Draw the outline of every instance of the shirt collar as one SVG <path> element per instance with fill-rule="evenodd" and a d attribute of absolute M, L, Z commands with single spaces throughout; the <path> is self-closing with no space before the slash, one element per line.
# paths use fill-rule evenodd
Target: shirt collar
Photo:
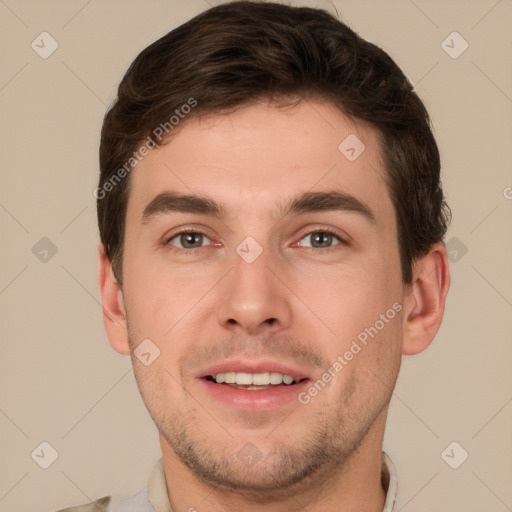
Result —
<path fill-rule="evenodd" d="M 153 468 L 147 487 L 149 501 L 156 512 L 172 512 L 168 497 L 163 458 L 160 458 Z M 382 512 L 393 512 L 397 494 L 397 477 L 395 468 L 389 456 L 384 452 L 382 452 L 382 462 L 381 481 L 383 489 L 386 491 L 386 500 Z"/>
<path fill-rule="evenodd" d="M 389 456 L 383 451 L 382 454 L 382 462 L 381 481 L 383 489 L 386 491 L 386 500 L 382 512 L 393 512 L 397 494 L 398 486 L 396 470 Z"/>

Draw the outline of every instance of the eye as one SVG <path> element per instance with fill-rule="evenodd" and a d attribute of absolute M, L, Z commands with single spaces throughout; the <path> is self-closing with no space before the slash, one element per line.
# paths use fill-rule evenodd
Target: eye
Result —
<path fill-rule="evenodd" d="M 175 233 L 171 238 L 167 239 L 166 245 L 170 244 L 175 246 L 180 249 L 187 250 L 193 250 L 202 247 L 205 239 L 211 242 L 209 238 L 206 234 L 199 231 L 180 231 L 179 233 Z"/>
<path fill-rule="evenodd" d="M 330 250 L 336 250 L 335 248 L 340 245 L 349 245 L 349 243 L 337 233 L 329 229 L 319 229 L 310 232 L 303 236 L 296 245 L 303 247 L 308 247 L 314 250 L 322 250 L 327 253 Z M 165 240 L 164 245 L 169 247 L 173 250 L 193 251 L 207 245 L 212 245 L 212 240 L 204 233 L 199 230 L 183 230 L 173 234 L 173 235 Z"/>
<path fill-rule="evenodd" d="M 348 243 L 335 232 L 327 229 L 323 229 L 319 230 L 313 231 L 304 236 L 299 243 L 300 246 L 305 247 L 310 247 L 314 249 L 329 249 L 333 247 L 333 240 L 337 240 L 339 242 L 334 244 L 334 246 L 341 245 L 348 245 Z M 302 240 L 308 240 L 309 238 L 310 244 L 302 242 Z"/>

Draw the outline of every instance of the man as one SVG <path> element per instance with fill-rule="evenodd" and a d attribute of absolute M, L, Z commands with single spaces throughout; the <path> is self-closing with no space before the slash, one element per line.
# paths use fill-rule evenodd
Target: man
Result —
<path fill-rule="evenodd" d="M 73 510 L 208 512 L 232 511 L 387 512 L 394 510 L 397 489 L 396 474 L 382 444 L 388 407 L 403 354 L 415 354 L 427 348 L 440 328 L 450 280 L 444 238 L 450 214 L 441 190 L 439 155 L 426 110 L 402 72 L 384 51 L 365 41 L 326 11 L 262 2 L 234 2 L 209 9 L 153 43 L 136 58 L 119 86 L 118 98 L 104 119 L 100 152 L 101 179 L 96 192 L 100 233 L 99 278 L 107 334 L 114 351 L 130 356 L 141 395 L 159 431 L 162 453 L 145 490 L 125 499 L 109 496 Z"/>

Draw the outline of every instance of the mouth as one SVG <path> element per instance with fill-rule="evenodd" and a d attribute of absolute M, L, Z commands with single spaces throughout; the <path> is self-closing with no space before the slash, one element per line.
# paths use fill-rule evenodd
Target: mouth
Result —
<path fill-rule="evenodd" d="M 297 400 L 297 396 L 307 385 L 311 378 L 305 373 L 277 362 L 265 361 L 257 363 L 238 360 L 222 363 L 206 369 L 196 375 L 209 399 L 233 409 L 240 409 L 248 411 L 258 412 L 284 406 Z"/>
<path fill-rule="evenodd" d="M 278 386 L 288 386 L 292 387 L 309 379 L 306 378 L 294 377 L 290 375 L 277 372 L 251 373 L 238 372 L 222 372 L 215 375 L 207 375 L 204 379 L 210 382 L 227 386 L 236 389 L 241 389 L 251 391 L 260 391 L 274 388 Z"/>

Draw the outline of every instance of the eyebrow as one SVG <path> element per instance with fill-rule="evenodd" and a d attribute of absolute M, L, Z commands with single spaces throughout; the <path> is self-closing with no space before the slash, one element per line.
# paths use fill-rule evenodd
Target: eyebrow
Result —
<path fill-rule="evenodd" d="M 358 198 L 343 192 L 334 190 L 321 192 L 307 192 L 282 204 L 279 215 L 283 217 L 321 211 L 341 211 L 357 213 L 372 224 L 377 225 L 375 216 L 370 208 Z M 142 215 L 142 224 L 149 223 L 151 219 L 157 216 L 174 212 L 208 215 L 222 220 L 228 216 L 225 208 L 213 200 L 203 196 L 192 194 L 183 194 L 172 192 L 165 192 L 156 196 L 145 208 Z"/>

